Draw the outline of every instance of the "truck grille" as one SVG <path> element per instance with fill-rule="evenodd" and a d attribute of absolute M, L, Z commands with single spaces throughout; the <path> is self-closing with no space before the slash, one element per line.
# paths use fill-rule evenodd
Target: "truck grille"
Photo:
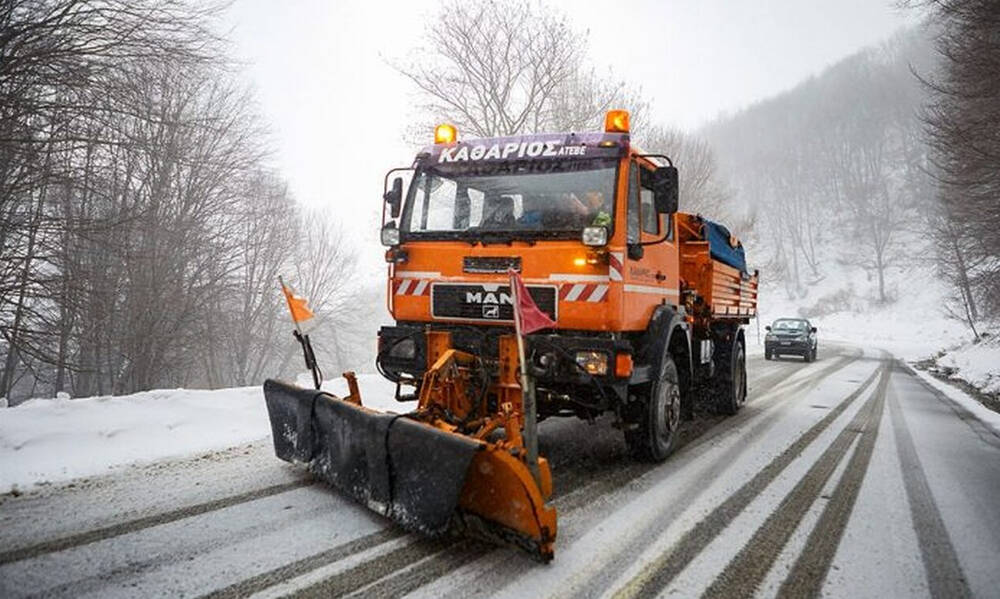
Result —
<path fill-rule="evenodd" d="M 431 290 L 431 310 L 433 318 L 501 322 L 513 323 L 513 310 L 509 285 L 445 284 L 434 283 Z M 529 292 L 539 309 L 555 321 L 557 318 L 556 286 L 528 286 Z"/>
<path fill-rule="evenodd" d="M 504 256 L 496 257 L 477 257 L 467 256 L 463 258 L 463 271 L 467 273 L 505 273 L 511 268 L 518 272 L 521 272 L 521 257 L 515 257 Z"/>

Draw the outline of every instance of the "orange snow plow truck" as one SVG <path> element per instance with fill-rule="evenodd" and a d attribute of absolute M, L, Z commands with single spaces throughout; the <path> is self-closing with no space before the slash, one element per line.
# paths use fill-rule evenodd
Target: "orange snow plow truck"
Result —
<path fill-rule="evenodd" d="M 678 212 L 678 171 L 667 156 L 645 154 L 630 143 L 627 111 L 610 111 L 603 133 L 534 135 L 462 140 L 449 124 L 437 127 L 434 144 L 424 147 L 411 167 L 387 173 L 382 234 L 388 265 L 387 306 L 396 323 L 378 331 L 377 369 L 395 384 L 400 414 L 366 409 L 351 373 L 348 398 L 268 380 L 265 391 L 278 458 L 307 465 L 320 477 L 406 527 L 428 534 L 458 531 L 522 548 L 543 561 L 552 559 L 557 529 L 555 508 L 548 504 L 553 486 L 548 461 L 537 453 L 538 421 L 557 416 L 595 417 L 610 412 L 636 459 L 658 462 L 668 458 L 680 427 L 699 403 L 730 415 L 740 409 L 746 395 L 744 326 L 756 313 L 758 275 L 747 271 L 742 245 L 723 227 L 699 216 Z M 535 305 L 556 324 L 521 338 L 515 334 L 512 272 L 521 277 Z"/>

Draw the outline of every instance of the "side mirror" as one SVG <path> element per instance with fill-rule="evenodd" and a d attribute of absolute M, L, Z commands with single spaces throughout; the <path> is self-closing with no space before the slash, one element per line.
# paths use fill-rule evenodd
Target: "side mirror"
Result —
<path fill-rule="evenodd" d="M 679 187 L 678 168 L 671 166 L 659 167 L 653 172 L 653 184 L 655 208 L 658 213 L 663 214 L 669 214 L 677 212 L 679 201 Z"/>
<path fill-rule="evenodd" d="M 385 192 L 383 197 L 385 202 L 390 205 L 390 216 L 393 218 L 398 218 L 400 212 L 402 197 L 402 188 L 403 182 L 401 176 L 394 179 L 391 190 Z"/>
<path fill-rule="evenodd" d="M 765 325 L 765 330 L 769 332 L 771 331 L 771 327 L 772 326 L 768 325 L 766 327 Z"/>
<path fill-rule="evenodd" d="M 629 244 L 627 247 L 627 255 L 629 259 L 634 260 L 638 260 L 644 257 L 644 247 L 640 244 L 636 243 L 634 244 Z"/>
<path fill-rule="evenodd" d="M 811 331 L 812 333 L 816 333 L 817 332 L 817 328 L 815 327 L 811 327 Z"/>

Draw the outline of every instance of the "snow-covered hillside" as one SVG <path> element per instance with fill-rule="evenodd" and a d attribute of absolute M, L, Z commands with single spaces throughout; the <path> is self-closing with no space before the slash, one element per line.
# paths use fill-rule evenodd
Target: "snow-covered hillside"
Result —
<path fill-rule="evenodd" d="M 908 361 L 924 359 L 942 350 L 971 340 L 972 334 L 963 323 L 949 316 L 945 308 L 948 293 L 940 279 L 922 267 L 892 273 L 888 279 L 893 302 L 884 304 L 876 301 L 872 284 L 861 270 L 830 267 L 829 274 L 805 288 L 802 297 L 790 298 L 784 289 L 774 284 L 768 284 L 766 272 L 761 275 L 764 282 L 759 300 L 761 337 L 764 333 L 763 327 L 779 317 L 806 317 L 817 327 L 821 345 L 824 340 L 846 342 L 869 348 L 880 348 Z M 755 335 L 755 325 L 750 326 L 748 338 Z"/>

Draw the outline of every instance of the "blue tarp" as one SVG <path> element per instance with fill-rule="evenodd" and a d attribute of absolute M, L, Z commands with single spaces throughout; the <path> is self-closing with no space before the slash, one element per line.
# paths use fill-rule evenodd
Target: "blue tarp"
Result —
<path fill-rule="evenodd" d="M 743 272 L 747 272 L 746 262 L 744 249 L 738 241 L 735 248 L 730 244 L 731 234 L 727 228 L 720 224 L 703 218 L 704 226 L 704 233 L 709 243 L 711 257 L 735 268 Z"/>

